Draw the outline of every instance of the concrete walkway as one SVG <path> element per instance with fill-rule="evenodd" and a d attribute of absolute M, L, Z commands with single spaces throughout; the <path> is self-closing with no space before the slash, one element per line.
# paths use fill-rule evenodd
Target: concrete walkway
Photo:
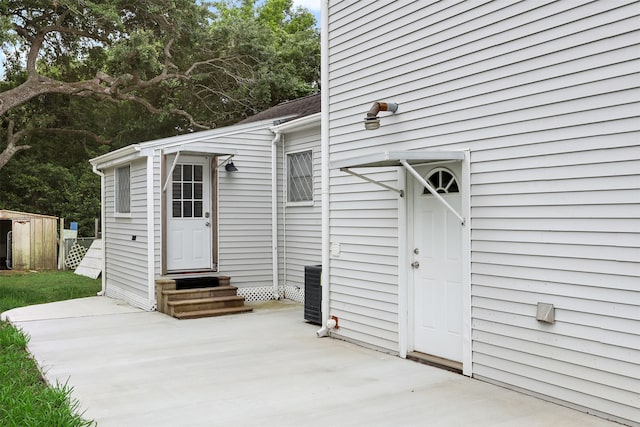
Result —
<path fill-rule="evenodd" d="M 100 427 L 117 426 L 386 426 L 539 426 L 588 427 L 617 425 L 589 415 L 472 379 L 330 338 L 316 339 L 317 327 L 304 322 L 301 305 L 292 303 L 272 303 L 256 307 L 253 313 L 223 317 L 180 321 L 156 312 L 144 312 L 107 297 L 95 297 L 10 310 L 2 315 L 31 335 L 29 348 L 44 370 L 49 381 L 70 384 L 88 419 L 95 419 Z"/>

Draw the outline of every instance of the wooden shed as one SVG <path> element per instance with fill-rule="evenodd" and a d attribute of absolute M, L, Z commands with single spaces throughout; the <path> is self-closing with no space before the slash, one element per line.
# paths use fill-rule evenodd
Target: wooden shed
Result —
<path fill-rule="evenodd" d="M 36 270 L 57 269 L 57 217 L 51 216 L 0 209 L 0 269 L 10 268 L 17 270 Z"/>

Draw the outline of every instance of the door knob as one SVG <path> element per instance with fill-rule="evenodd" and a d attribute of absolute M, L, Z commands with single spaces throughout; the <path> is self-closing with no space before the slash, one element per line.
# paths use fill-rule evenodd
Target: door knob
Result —
<path fill-rule="evenodd" d="M 210 225 L 210 222 L 206 222 L 205 225 L 207 227 L 211 226 Z"/>
<path fill-rule="evenodd" d="M 411 263 L 411 267 L 415 269 L 419 268 L 420 265 L 418 261 L 415 261 Z"/>

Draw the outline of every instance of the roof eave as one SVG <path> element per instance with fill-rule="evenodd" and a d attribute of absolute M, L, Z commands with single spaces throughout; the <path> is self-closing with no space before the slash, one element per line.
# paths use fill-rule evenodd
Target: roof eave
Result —
<path fill-rule="evenodd" d="M 274 126 L 270 128 L 272 132 L 277 133 L 281 133 L 293 131 L 299 131 L 318 126 L 321 122 L 321 113 L 315 113 L 310 115 L 309 115 L 296 119 Z"/>

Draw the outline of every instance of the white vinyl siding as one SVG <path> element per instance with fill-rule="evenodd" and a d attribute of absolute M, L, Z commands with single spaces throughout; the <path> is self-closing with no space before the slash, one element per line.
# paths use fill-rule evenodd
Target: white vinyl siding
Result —
<path fill-rule="evenodd" d="M 148 291 L 147 246 L 146 171 L 146 158 L 130 163 L 131 198 L 130 215 L 125 218 L 113 213 L 115 209 L 115 175 L 117 168 L 113 168 L 105 172 L 106 198 L 105 202 L 106 220 L 103 233 L 106 261 L 105 265 L 106 289 L 107 296 L 125 300 L 134 305 L 146 309 L 150 309 Z"/>
<path fill-rule="evenodd" d="M 356 177 L 332 170 L 330 202 L 331 208 L 329 223 L 331 234 L 331 243 L 340 243 L 340 254 L 331 258 L 331 314 L 340 318 L 340 329 L 336 332 L 344 338 L 364 343 L 392 351 L 397 351 L 398 335 L 398 217 L 397 194 Z M 367 177 L 394 187 L 398 187 L 396 170 L 380 169 L 367 169 Z"/>
<path fill-rule="evenodd" d="M 163 150 L 183 143 L 188 153 L 189 144 L 205 141 L 220 149 L 238 151 L 233 159 L 239 171 L 230 173 L 221 168 L 218 172 L 217 190 L 218 228 L 214 240 L 218 247 L 217 274 L 230 276 L 232 284 L 241 288 L 252 287 L 260 289 L 260 295 L 265 295 L 264 289 L 271 289 L 273 285 L 272 265 L 271 178 L 271 142 L 274 134 L 268 129 L 274 124 L 271 120 L 145 142 L 91 160 L 105 172 L 106 217 L 105 226 L 107 295 L 124 299 L 139 307 L 152 310 L 154 295 L 150 281 L 162 275 L 163 222 L 162 217 L 164 197 L 162 191 L 164 181 L 161 175 Z M 127 215 L 115 215 L 115 169 L 131 159 L 131 171 L 131 213 Z M 153 213 L 154 249 L 148 250 L 147 190 L 153 191 Z M 147 156 L 153 156 L 152 183 L 147 183 Z M 153 255 L 153 273 L 149 271 L 148 255 Z M 319 157 L 315 166 L 319 176 Z"/>
<path fill-rule="evenodd" d="M 272 272 L 271 195 L 271 142 L 273 135 L 266 127 L 246 132 L 216 141 L 217 144 L 223 144 L 238 150 L 238 154 L 233 159 L 234 165 L 238 168 L 238 172 L 226 172 L 223 167 L 218 171 L 219 187 L 218 191 L 219 233 L 219 273 L 231 277 L 231 284 L 240 287 L 271 287 L 273 282 Z"/>
<path fill-rule="evenodd" d="M 611 419 L 640 420 L 640 143 L 640 29 L 640 3 L 631 1 L 561 2 L 409 2 L 343 1 L 329 3 L 329 109 L 330 161 L 387 150 L 434 149 L 470 149 L 471 170 L 471 254 L 473 375 L 586 408 Z M 330 178 L 330 240 L 341 243 L 343 254 L 331 260 L 331 313 L 340 317 L 340 334 L 397 351 L 398 344 L 380 314 L 388 313 L 388 324 L 397 323 L 390 287 L 396 286 L 397 231 L 391 211 L 385 213 L 383 205 L 398 206 L 392 192 L 379 191 L 376 198 L 366 194 L 369 186 L 334 170 Z M 366 132 L 361 122 L 372 103 L 381 100 L 399 103 L 397 114 L 381 113 L 381 128 Z M 538 301 L 556 306 L 556 323 L 548 326 L 534 320 Z M 349 242 L 370 242 L 380 239 L 375 251 L 358 247 L 352 256 Z M 367 263 L 365 255 L 372 252 L 377 262 Z"/>
<path fill-rule="evenodd" d="M 304 267 L 310 265 L 321 265 L 321 216 L 320 191 L 321 181 L 320 134 L 320 126 L 300 131 L 294 131 L 283 134 L 283 142 L 278 143 L 278 180 L 280 187 L 278 194 L 278 228 L 279 240 L 278 244 L 279 264 L 279 279 L 281 285 L 297 288 L 304 290 Z M 311 156 L 312 177 L 311 200 L 303 204 L 297 205 L 284 202 L 287 198 L 287 183 L 283 173 L 289 153 L 299 153 L 308 152 Z"/>

